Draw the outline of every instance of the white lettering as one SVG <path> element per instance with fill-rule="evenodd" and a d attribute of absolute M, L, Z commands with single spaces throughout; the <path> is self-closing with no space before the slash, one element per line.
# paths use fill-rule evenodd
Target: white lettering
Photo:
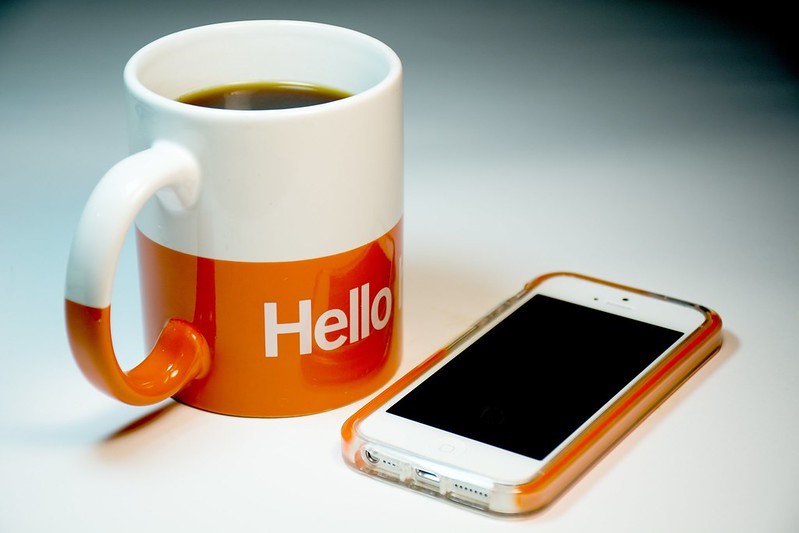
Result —
<path fill-rule="evenodd" d="M 347 327 L 347 317 L 343 310 L 337 309 L 332 309 L 323 313 L 316 322 L 314 328 L 314 338 L 318 346 L 324 350 L 329 351 L 340 347 L 346 342 L 347 338 L 344 334 L 340 335 L 330 342 L 326 334 L 338 331 Z M 334 322 L 328 324 L 329 319 Z"/>
<path fill-rule="evenodd" d="M 311 353 L 311 300 L 303 300 L 299 302 L 299 321 L 294 323 L 289 323 L 279 324 L 277 321 L 277 304 L 270 302 L 264 304 L 265 341 L 266 357 L 278 357 L 278 335 L 288 333 L 298 333 L 300 342 L 300 354 L 306 354 Z"/>
<path fill-rule="evenodd" d="M 369 321 L 370 317 L 369 308 L 369 285 L 368 283 L 361 286 L 361 338 L 366 338 L 370 333 Z"/>
<path fill-rule="evenodd" d="M 359 288 L 355 287 L 349 291 L 349 302 L 350 318 L 349 322 L 350 328 L 350 344 L 359 340 L 359 312 L 358 314 L 359 307 L 358 296 Z"/>
<path fill-rule="evenodd" d="M 325 311 L 312 322 L 312 303 L 310 299 L 298 301 L 299 320 L 295 322 L 279 323 L 277 302 L 264 302 L 265 350 L 266 357 L 278 357 L 278 336 L 284 334 L 299 334 L 299 351 L 300 355 L 311 354 L 314 342 L 320 350 L 329 351 L 339 348 L 348 342 L 355 343 L 369 336 L 372 329 L 376 331 L 384 329 L 390 321 L 393 309 L 393 295 L 389 287 L 382 288 L 375 296 L 374 300 L 370 300 L 370 285 L 366 283 L 349 291 L 348 309 L 349 315 L 342 309 L 330 309 Z M 330 335 L 341 332 L 331 340 Z"/>
<path fill-rule="evenodd" d="M 371 323 L 376 330 L 382 330 L 387 324 L 391 314 L 392 296 L 387 286 L 378 292 L 371 306 Z M 381 300 L 385 301 L 384 316 L 381 318 L 379 314 L 380 310 L 380 302 Z"/>

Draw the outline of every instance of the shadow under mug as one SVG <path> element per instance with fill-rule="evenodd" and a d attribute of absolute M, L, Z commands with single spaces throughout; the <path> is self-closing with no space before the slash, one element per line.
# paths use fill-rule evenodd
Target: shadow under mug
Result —
<path fill-rule="evenodd" d="M 170 397 L 203 410 L 243 416 L 291 416 L 319 412 L 348 404 L 377 390 L 395 373 L 400 359 L 402 223 L 402 71 L 399 59 L 385 44 L 358 32 L 322 24 L 288 21 L 246 21 L 193 28 L 161 38 L 138 51 L 125 66 L 133 154 L 116 165 L 102 178 L 88 200 L 74 237 L 67 271 L 66 300 L 67 331 L 73 354 L 84 374 L 99 389 L 127 403 L 144 406 Z M 135 218 L 146 340 L 153 348 L 140 364 L 127 372 L 121 369 L 114 352 L 111 330 L 111 295 L 116 265 L 124 239 Z M 246 111 L 205 108 L 178 102 L 177 97 L 200 89 L 250 81 L 296 81 L 340 89 L 353 96 L 320 105 L 290 109 Z"/>

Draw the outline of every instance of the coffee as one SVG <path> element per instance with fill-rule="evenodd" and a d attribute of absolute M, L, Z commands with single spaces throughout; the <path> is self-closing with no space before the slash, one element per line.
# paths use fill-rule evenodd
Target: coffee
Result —
<path fill-rule="evenodd" d="M 189 93 L 177 98 L 178 101 L 192 105 L 220 109 L 243 110 L 267 110 L 284 109 L 311 106 L 326 103 L 345 98 L 352 95 L 341 90 L 317 85 L 295 82 L 254 82 L 250 83 L 239 83 L 209 88 Z"/>

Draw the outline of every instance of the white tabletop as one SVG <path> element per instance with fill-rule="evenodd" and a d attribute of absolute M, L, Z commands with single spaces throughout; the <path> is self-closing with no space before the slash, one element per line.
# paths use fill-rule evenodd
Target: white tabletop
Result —
<path fill-rule="evenodd" d="M 263 2 L 17 2 L 0 6 L 0 362 L 0 531 L 461 531 L 799 531 L 799 326 L 799 81 L 760 39 L 670 4 L 603 3 L 397 2 Z M 370 480 L 349 470 L 339 456 L 339 427 L 364 401 L 328 413 L 293 419 L 245 419 L 209 414 L 169 401 L 150 409 L 123 405 L 92 389 L 73 362 L 65 338 L 62 305 L 65 263 L 72 234 L 89 191 L 108 167 L 128 153 L 121 69 L 133 51 L 163 34 L 206 23 L 251 18 L 307 19 L 346 26 L 377 36 L 396 50 L 404 61 L 406 100 L 406 207 L 404 372 L 535 276 L 553 270 L 573 270 L 704 304 L 720 312 L 727 328 L 722 351 L 549 510 L 521 521 L 498 521 Z M 123 254 L 114 294 L 114 333 L 128 365 L 144 356 L 135 254 L 130 241 Z"/>

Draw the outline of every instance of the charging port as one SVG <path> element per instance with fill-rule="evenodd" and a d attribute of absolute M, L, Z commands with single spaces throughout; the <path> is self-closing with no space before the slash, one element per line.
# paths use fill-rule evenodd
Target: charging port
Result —
<path fill-rule="evenodd" d="M 417 468 L 415 470 L 416 477 L 427 482 L 437 484 L 441 481 L 438 475 L 432 472 Z"/>

